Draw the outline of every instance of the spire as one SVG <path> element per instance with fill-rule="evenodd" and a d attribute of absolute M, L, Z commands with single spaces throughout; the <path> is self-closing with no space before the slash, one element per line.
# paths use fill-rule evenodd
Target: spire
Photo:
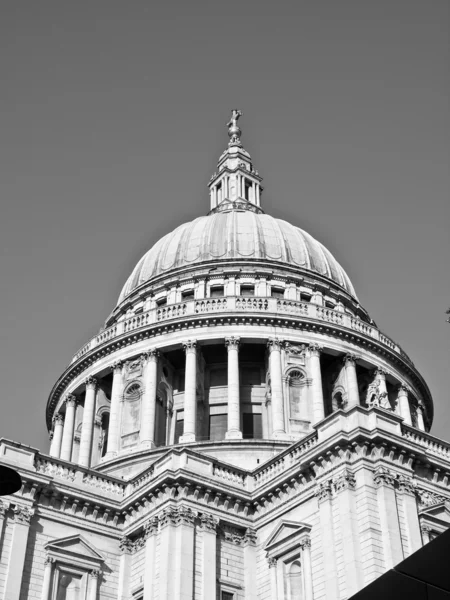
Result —
<path fill-rule="evenodd" d="M 261 185 L 262 179 L 253 167 L 250 155 L 244 148 L 241 141 L 242 132 L 238 124 L 238 120 L 244 114 L 239 110 L 233 108 L 230 121 L 227 123 L 229 140 L 228 147 L 219 158 L 217 170 L 212 176 L 208 185 L 210 193 L 210 202 L 211 212 L 220 212 L 234 210 L 247 210 L 258 213 L 263 212 L 260 206 L 261 193 L 263 189 Z"/>

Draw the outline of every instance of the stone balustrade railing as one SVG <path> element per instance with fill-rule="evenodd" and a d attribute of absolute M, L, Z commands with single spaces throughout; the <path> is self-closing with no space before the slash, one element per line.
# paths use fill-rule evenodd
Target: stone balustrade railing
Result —
<path fill-rule="evenodd" d="M 226 311 L 238 313 L 245 312 L 252 312 L 284 316 L 301 316 L 338 325 L 372 338 L 399 354 L 412 365 L 412 362 L 399 345 L 382 333 L 375 327 L 347 313 L 320 306 L 316 304 L 291 300 L 266 297 L 222 297 L 187 301 L 155 308 L 149 311 L 138 314 L 116 323 L 103 331 L 89 341 L 74 357 L 72 362 L 76 361 L 94 348 L 117 337 L 143 327 L 179 318 L 205 314 L 215 315 Z"/>
<path fill-rule="evenodd" d="M 402 425 L 401 429 L 402 433 L 402 436 L 419 446 L 424 448 L 429 454 L 448 460 L 450 459 L 450 444 L 443 441 L 429 434 L 406 425 Z"/>

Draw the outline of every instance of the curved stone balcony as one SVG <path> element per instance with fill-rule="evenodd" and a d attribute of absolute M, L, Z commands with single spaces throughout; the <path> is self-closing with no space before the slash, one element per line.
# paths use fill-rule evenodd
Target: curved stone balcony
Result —
<path fill-rule="evenodd" d="M 74 363 L 96 347 L 120 337 L 148 327 L 181 319 L 188 319 L 198 316 L 209 315 L 213 317 L 222 316 L 231 316 L 235 318 L 242 314 L 253 315 L 257 318 L 267 319 L 296 318 L 336 325 L 357 333 L 370 337 L 388 349 L 396 353 L 411 366 L 414 367 L 413 362 L 398 344 L 375 327 L 350 314 L 311 303 L 270 297 L 232 297 L 228 296 L 185 301 L 151 309 L 118 322 L 102 331 L 94 337 L 77 352 L 70 363 Z"/>

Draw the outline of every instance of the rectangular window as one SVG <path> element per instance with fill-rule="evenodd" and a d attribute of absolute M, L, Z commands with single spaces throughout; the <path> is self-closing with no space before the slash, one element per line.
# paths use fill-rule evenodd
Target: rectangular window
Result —
<path fill-rule="evenodd" d="M 194 290 L 185 290 L 187 291 L 183 291 L 181 295 L 183 301 L 194 299 Z"/>
<path fill-rule="evenodd" d="M 218 387 L 227 386 L 228 378 L 227 370 L 226 366 L 221 368 L 212 368 L 210 371 L 210 387 Z"/>
<path fill-rule="evenodd" d="M 243 439 L 262 439 L 262 414 L 243 413 Z"/>
<path fill-rule="evenodd" d="M 246 179 L 245 178 L 244 189 L 244 196 L 247 201 L 250 201 L 250 191 L 252 186 L 252 182 Z"/>
<path fill-rule="evenodd" d="M 328 309 L 333 309 L 335 308 L 335 304 L 334 303 L 329 301 L 325 301 L 325 307 L 330 308 Z"/>
<path fill-rule="evenodd" d="M 284 298 L 284 290 L 283 288 L 271 287 L 271 297 L 276 298 Z"/>
<path fill-rule="evenodd" d="M 241 285 L 240 288 L 240 295 L 243 296 L 254 296 L 255 292 L 255 288 L 254 285 Z"/>
<path fill-rule="evenodd" d="M 230 592 L 226 591 L 222 591 L 221 596 L 221 600 L 234 600 L 235 598 L 234 594 Z"/>
<path fill-rule="evenodd" d="M 210 288 L 210 297 L 223 297 L 224 295 L 224 286 L 214 286 Z"/>
<path fill-rule="evenodd" d="M 311 295 L 307 293 L 301 292 L 300 296 L 300 300 L 304 302 L 310 302 L 311 300 Z"/>
<path fill-rule="evenodd" d="M 167 298 L 165 297 L 163 298 L 159 298 L 161 299 L 156 300 L 156 303 L 157 307 L 161 307 L 166 305 L 167 303 Z"/>
<path fill-rule="evenodd" d="M 227 430 L 227 414 L 214 414 L 210 415 L 209 422 L 209 439 L 213 441 L 221 441 L 225 439 L 225 435 Z"/>
<path fill-rule="evenodd" d="M 178 445 L 180 437 L 183 435 L 184 423 L 184 419 L 180 419 L 176 421 L 175 428 L 175 438 L 174 443 Z"/>

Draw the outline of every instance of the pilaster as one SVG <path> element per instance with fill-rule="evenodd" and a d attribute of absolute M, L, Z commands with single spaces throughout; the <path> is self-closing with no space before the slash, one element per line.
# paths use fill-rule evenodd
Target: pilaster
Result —
<path fill-rule="evenodd" d="M 256 583 L 257 577 L 257 567 L 256 546 L 257 538 L 256 531 L 248 527 L 244 535 L 243 542 L 244 566 L 244 596 L 245 600 L 258 600 Z"/>
<path fill-rule="evenodd" d="M 52 557 L 47 555 L 45 560 L 44 567 L 43 582 L 42 587 L 41 600 L 50 600 L 50 596 L 52 575 L 55 559 Z"/>
<path fill-rule="evenodd" d="M 17 505 L 14 510 L 14 525 L 5 585 L 5 593 L 4 600 L 19 600 L 20 596 L 21 587 L 30 523 L 34 512 L 27 507 Z"/>
<path fill-rule="evenodd" d="M 348 597 L 352 596 L 363 587 L 363 567 L 361 563 L 361 552 L 357 519 L 355 492 L 356 486 L 356 480 L 353 473 L 346 469 L 335 478 L 333 482 L 339 509 L 339 516 L 343 541 L 344 553 L 345 584 Z"/>
<path fill-rule="evenodd" d="M 143 600 L 154 600 L 155 596 L 154 595 L 153 587 L 155 579 L 155 575 L 156 571 L 155 567 L 156 551 L 156 543 L 158 528 L 158 518 L 152 518 L 145 524 L 145 549 L 144 572 L 143 580 L 144 588 Z"/>
<path fill-rule="evenodd" d="M 123 536 L 119 542 L 120 556 L 118 586 L 118 600 L 128 600 L 130 593 L 131 560 L 132 542 L 127 536 Z"/>
<path fill-rule="evenodd" d="M 217 570 L 216 559 L 217 533 L 218 520 L 211 515 L 203 513 L 200 517 L 200 528 L 202 540 L 202 558 L 201 562 L 202 566 L 201 595 L 201 600 L 209 600 L 215 598 L 217 585 L 216 580 L 216 574 Z"/>
<path fill-rule="evenodd" d="M 403 475 L 398 478 L 398 493 L 400 502 L 402 502 L 406 522 L 408 546 L 408 556 L 417 550 L 422 547 L 422 541 L 419 521 L 418 516 L 418 510 L 414 484 L 412 478 Z"/>
<path fill-rule="evenodd" d="M 336 600 L 339 596 L 339 590 L 337 572 L 336 548 L 333 523 L 332 500 L 332 486 L 330 481 L 325 481 L 318 484 L 315 494 L 318 501 L 320 530 L 321 532 L 321 541 L 323 562 L 323 566 L 325 573 L 324 577 L 325 587 L 325 596 L 326 600 Z"/>
<path fill-rule="evenodd" d="M 373 476 L 375 485 L 377 489 L 377 497 L 381 527 L 384 553 L 385 569 L 386 570 L 391 568 L 403 560 L 403 552 L 394 484 L 395 480 L 395 476 L 387 469 L 380 467 L 374 472 Z"/>

